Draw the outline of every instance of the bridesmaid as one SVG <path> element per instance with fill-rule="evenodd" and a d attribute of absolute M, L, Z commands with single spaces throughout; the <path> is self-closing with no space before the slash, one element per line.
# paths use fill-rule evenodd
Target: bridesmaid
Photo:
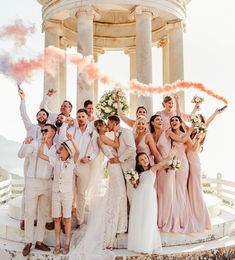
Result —
<path fill-rule="evenodd" d="M 190 128 L 185 134 L 182 125 L 182 119 L 178 116 L 173 116 L 170 121 L 171 130 L 167 130 L 167 135 L 170 140 L 174 144 L 176 152 L 176 156 L 181 162 L 181 166 L 179 170 L 175 174 L 175 194 L 172 212 L 173 221 L 172 232 L 192 233 L 196 231 L 194 229 L 191 210 L 188 191 L 187 186 L 189 171 L 189 167 L 188 160 L 186 154 L 186 143 L 189 139 L 192 132 L 193 128 Z"/>
<path fill-rule="evenodd" d="M 174 224 L 173 213 L 173 208 L 175 196 L 175 170 L 168 170 L 168 172 L 165 168 L 161 168 L 158 172 L 157 178 L 155 184 L 155 188 L 157 193 L 158 207 L 158 227 L 160 231 L 167 232 L 172 232 Z M 163 159 L 167 158 L 168 154 L 171 149 L 171 140 L 167 137 L 166 132 L 163 128 L 163 123 L 160 115 L 153 115 L 150 119 L 150 131 L 152 134 L 158 149 Z"/>
<path fill-rule="evenodd" d="M 136 122 L 136 120 L 132 119 L 131 119 L 124 114 L 121 108 L 121 106 L 118 96 L 117 97 L 116 95 L 115 100 L 117 103 L 118 116 L 119 116 L 122 121 L 126 123 L 129 127 L 133 128 Z M 136 118 L 138 119 L 139 116 L 143 116 L 147 118 L 147 109 L 143 106 L 139 106 L 136 111 Z"/>
<path fill-rule="evenodd" d="M 201 180 L 201 166 L 200 162 L 199 153 L 202 149 L 202 146 L 205 140 L 205 134 L 199 134 L 195 129 L 191 135 L 191 139 L 187 143 L 187 156 L 189 163 L 189 174 L 188 185 L 189 197 L 191 205 L 192 211 L 195 221 L 195 226 L 198 232 L 202 232 L 205 230 L 211 229 L 211 223 L 207 207 L 203 198 L 203 194 Z M 205 124 L 206 128 L 213 121 L 215 117 L 224 110 L 218 109 L 205 121 L 205 118 L 200 114 L 198 115 L 201 122 Z"/>
<path fill-rule="evenodd" d="M 163 121 L 163 129 L 165 130 L 169 128 L 170 128 L 170 118 L 175 115 L 176 115 L 176 112 L 174 104 L 174 98 L 171 96 L 165 96 L 163 100 L 162 106 L 163 104 L 163 109 L 162 111 L 158 111 L 156 114 L 161 116 L 161 117 Z"/>
<path fill-rule="evenodd" d="M 156 145 L 152 136 L 148 129 L 147 120 L 145 117 L 141 116 L 137 119 L 137 120 L 135 124 L 136 130 L 135 140 L 136 144 L 136 149 L 137 153 L 144 152 L 146 153 L 149 158 L 151 167 L 154 163 L 155 162 L 153 161 L 158 162 L 162 160 L 162 157 L 157 149 Z"/>

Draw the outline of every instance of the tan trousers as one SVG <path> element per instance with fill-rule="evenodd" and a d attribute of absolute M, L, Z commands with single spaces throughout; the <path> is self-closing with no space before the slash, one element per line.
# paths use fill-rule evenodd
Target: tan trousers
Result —
<path fill-rule="evenodd" d="M 45 229 L 45 225 L 48 219 L 51 214 L 51 197 L 52 181 L 48 180 L 29 178 L 27 176 L 25 186 L 25 220 L 25 243 L 32 243 L 34 240 L 34 220 L 37 215 L 37 225 L 35 235 L 35 241 L 43 241 L 44 237 Z"/>
<path fill-rule="evenodd" d="M 91 172 L 91 163 L 85 163 L 85 164 L 78 162 L 77 164 L 76 179 L 75 186 L 76 184 L 75 190 L 77 194 L 76 195 L 77 204 L 76 205 L 76 213 L 78 224 L 80 225 L 84 222 L 85 208 L 86 198 L 86 194 L 90 180 Z"/>

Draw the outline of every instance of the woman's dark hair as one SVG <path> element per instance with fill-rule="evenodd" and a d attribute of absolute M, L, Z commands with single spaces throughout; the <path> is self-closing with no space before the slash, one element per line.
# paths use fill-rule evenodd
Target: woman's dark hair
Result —
<path fill-rule="evenodd" d="M 179 121 L 181 125 L 180 126 L 180 131 L 184 133 L 185 133 L 185 131 L 182 125 L 183 122 L 180 116 L 177 115 L 173 116 L 170 118 L 170 124 L 173 118 L 177 118 Z"/>
<path fill-rule="evenodd" d="M 116 125 L 119 125 L 120 124 L 120 120 L 119 117 L 115 115 L 112 115 L 108 117 L 108 120 L 112 121 L 116 123 Z"/>
<path fill-rule="evenodd" d="M 149 159 L 148 155 L 146 153 L 142 152 L 138 153 L 137 152 L 136 159 L 136 168 L 135 169 L 137 172 L 139 174 L 144 171 L 145 171 L 142 166 L 138 164 L 139 157 L 142 155 L 146 155 L 148 158 Z M 148 168 L 149 170 L 151 166 L 150 165 L 150 161 L 149 164 L 149 168 Z"/>
<path fill-rule="evenodd" d="M 147 115 L 147 109 L 143 106 L 139 106 L 136 111 L 136 116 L 137 114 L 140 109 L 144 109 L 146 112 Z"/>
<path fill-rule="evenodd" d="M 161 118 L 161 115 L 157 114 L 156 114 L 152 116 L 151 117 L 149 122 L 150 132 L 153 133 L 154 133 L 154 125 L 153 127 L 152 123 L 155 119 L 156 118 L 158 117 Z"/>
<path fill-rule="evenodd" d="M 97 126 L 104 125 L 105 122 L 103 120 L 99 119 L 94 121 L 94 126 L 96 129 L 99 134 L 99 129 L 98 131 Z"/>

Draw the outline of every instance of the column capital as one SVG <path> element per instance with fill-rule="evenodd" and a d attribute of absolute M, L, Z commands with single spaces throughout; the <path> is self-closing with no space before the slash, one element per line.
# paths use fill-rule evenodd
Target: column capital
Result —
<path fill-rule="evenodd" d="M 85 13 L 88 15 L 93 16 L 93 20 L 99 21 L 97 20 L 99 20 L 101 16 L 97 9 L 92 6 L 88 5 L 89 6 L 85 6 L 79 7 L 74 10 L 73 10 L 71 15 L 74 16 L 79 17 L 80 14 Z"/>
<path fill-rule="evenodd" d="M 52 19 L 48 19 L 48 20 L 43 21 L 42 26 L 42 32 L 46 32 L 46 31 L 54 33 L 60 36 L 64 35 L 63 34 L 63 26 L 61 22 L 62 21 Z"/>
<path fill-rule="evenodd" d="M 136 53 L 136 47 L 131 47 L 124 49 L 124 54 L 129 55 Z"/>
<path fill-rule="evenodd" d="M 94 54 L 96 54 L 100 55 L 105 53 L 105 50 L 103 48 L 97 47 L 94 46 L 93 51 Z"/>
<path fill-rule="evenodd" d="M 136 17 L 136 15 L 148 15 L 152 17 L 150 18 L 158 16 L 158 13 L 156 9 L 149 7 L 141 6 L 137 6 L 133 9 L 132 9 L 130 14 L 129 15 L 129 19 L 130 21 L 134 21 Z"/>
<path fill-rule="evenodd" d="M 186 29 L 186 25 L 183 20 L 177 19 L 175 20 L 171 20 L 167 22 L 166 26 L 166 30 L 169 31 L 179 29 L 181 29 L 184 33 Z"/>
<path fill-rule="evenodd" d="M 157 43 L 157 47 L 160 48 L 165 47 L 167 45 L 168 41 L 169 41 L 167 36 L 165 36 L 161 38 Z"/>

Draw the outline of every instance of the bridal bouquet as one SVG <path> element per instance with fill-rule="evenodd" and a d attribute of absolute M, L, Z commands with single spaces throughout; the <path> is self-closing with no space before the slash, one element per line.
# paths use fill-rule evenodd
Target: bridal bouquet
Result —
<path fill-rule="evenodd" d="M 174 157 L 169 161 L 168 168 L 168 169 L 177 171 L 178 170 L 180 169 L 181 165 L 181 161 L 179 160 L 175 157 Z"/>
<path fill-rule="evenodd" d="M 110 115 L 116 115 L 118 114 L 117 109 L 117 104 L 115 100 L 115 96 L 118 96 L 121 104 L 121 108 L 123 112 L 127 112 L 128 110 L 128 104 L 127 99 L 124 92 L 120 89 L 117 89 L 117 88 L 110 91 L 106 91 L 101 97 L 99 101 L 96 106 L 97 114 L 98 118 L 106 120 Z"/>
<path fill-rule="evenodd" d="M 133 187 L 136 188 L 138 186 L 139 182 L 139 174 L 133 169 L 131 169 L 126 172 L 125 173 L 125 178 L 132 183 Z"/>

